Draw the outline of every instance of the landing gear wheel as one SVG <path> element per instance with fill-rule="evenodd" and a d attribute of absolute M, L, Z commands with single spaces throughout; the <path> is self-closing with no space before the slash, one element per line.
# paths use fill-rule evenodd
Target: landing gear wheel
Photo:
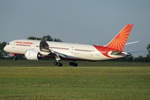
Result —
<path fill-rule="evenodd" d="M 18 60 L 17 56 L 14 56 L 13 59 L 14 61 Z"/>
<path fill-rule="evenodd" d="M 78 65 L 77 63 L 73 62 L 69 62 L 69 65 L 75 67 L 79 66 Z"/>
<path fill-rule="evenodd" d="M 61 67 L 63 66 L 63 64 L 59 62 L 54 62 L 54 65 Z"/>
<path fill-rule="evenodd" d="M 61 63 L 59 63 L 58 66 L 61 67 L 64 65 Z"/>

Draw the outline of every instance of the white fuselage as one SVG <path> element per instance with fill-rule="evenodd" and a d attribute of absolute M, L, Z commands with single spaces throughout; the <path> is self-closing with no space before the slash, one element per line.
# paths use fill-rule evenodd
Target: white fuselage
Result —
<path fill-rule="evenodd" d="M 125 45 L 133 27 L 133 24 L 128 24 L 123 28 L 122 28 L 120 32 L 107 44 L 104 46 L 91 45 L 79 44 L 68 43 L 60 42 L 52 42 L 36 40 L 15 40 L 6 45 L 4 49 L 7 53 L 8 52 L 16 54 L 24 54 L 27 59 L 32 60 L 36 60 L 40 55 L 40 57 L 43 56 L 50 55 L 50 54 L 55 56 L 55 58 L 57 61 L 61 58 L 81 60 L 103 60 L 120 58 L 129 55 L 128 53 L 124 52 L 123 52 Z M 43 44 L 44 43 L 46 44 Z"/>
<path fill-rule="evenodd" d="M 69 59 L 73 59 L 90 60 L 101 60 L 112 59 L 112 58 L 112 57 L 105 56 L 104 54 L 103 54 L 92 45 L 78 44 L 69 43 L 59 42 L 47 42 L 49 46 L 49 47 L 52 51 L 56 52 L 64 58 Z M 39 53 L 40 51 L 39 47 L 40 41 L 38 40 L 15 40 L 10 42 L 8 42 L 10 43 L 6 45 L 4 49 L 5 51 L 16 54 L 24 54 L 29 50 L 33 49 L 38 51 Z M 114 56 L 113 58 L 121 58 L 120 57 L 120 56 Z"/>

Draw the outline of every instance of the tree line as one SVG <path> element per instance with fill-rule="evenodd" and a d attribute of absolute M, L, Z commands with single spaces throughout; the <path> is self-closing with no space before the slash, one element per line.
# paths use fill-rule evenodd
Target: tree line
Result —
<path fill-rule="evenodd" d="M 45 39 L 43 40 L 49 41 L 60 42 L 64 42 L 59 38 L 53 38 L 53 37 L 49 35 L 45 35 L 47 36 L 39 37 L 31 36 L 26 39 L 33 40 L 40 40 Z"/>

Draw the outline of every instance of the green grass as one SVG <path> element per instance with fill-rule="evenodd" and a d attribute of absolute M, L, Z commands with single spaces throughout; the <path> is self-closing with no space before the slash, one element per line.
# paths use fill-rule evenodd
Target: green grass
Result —
<path fill-rule="evenodd" d="M 0 100 L 150 100 L 150 67 L 104 67 L 106 66 L 100 67 L 92 67 L 94 66 L 72 68 L 67 66 L 62 68 L 58 67 L 33 67 L 27 66 L 29 67 L 0 67 Z"/>
<path fill-rule="evenodd" d="M 29 66 L 38 67 L 54 67 L 53 63 L 54 61 L 53 59 L 47 60 L 32 61 L 26 60 L 16 60 L 16 61 L 9 59 L 0 59 L 0 67 L 15 67 L 13 66 L 18 67 L 31 67 Z M 95 62 L 83 61 L 78 61 L 79 66 L 83 66 L 87 67 L 85 66 L 99 67 L 108 66 L 112 67 L 113 65 L 113 67 L 117 66 L 126 67 L 135 67 L 140 66 L 138 67 L 145 66 L 149 67 L 150 66 L 150 62 L 127 62 L 111 61 L 99 61 Z M 62 61 L 64 65 L 64 66 L 68 66 L 68 62 L 70 61 Z"/>

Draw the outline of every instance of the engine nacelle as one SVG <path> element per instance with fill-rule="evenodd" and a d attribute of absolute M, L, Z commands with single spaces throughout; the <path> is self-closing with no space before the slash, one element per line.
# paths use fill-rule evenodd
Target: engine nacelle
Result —
<path fill-rule="evenodd" d="M 38 51 L 34 49 L 29 49 L 31 50 L 27 50 L 25 54 L 26 59 L 31 60 L 38 60 L 38 54 L 39 52 Z"/>
<path fill-rule="evenodd" d="M 50 54 L 50 52 L 47 52 L 39 51 L 40 54 L 44 56 L 46 56 Z"/>

